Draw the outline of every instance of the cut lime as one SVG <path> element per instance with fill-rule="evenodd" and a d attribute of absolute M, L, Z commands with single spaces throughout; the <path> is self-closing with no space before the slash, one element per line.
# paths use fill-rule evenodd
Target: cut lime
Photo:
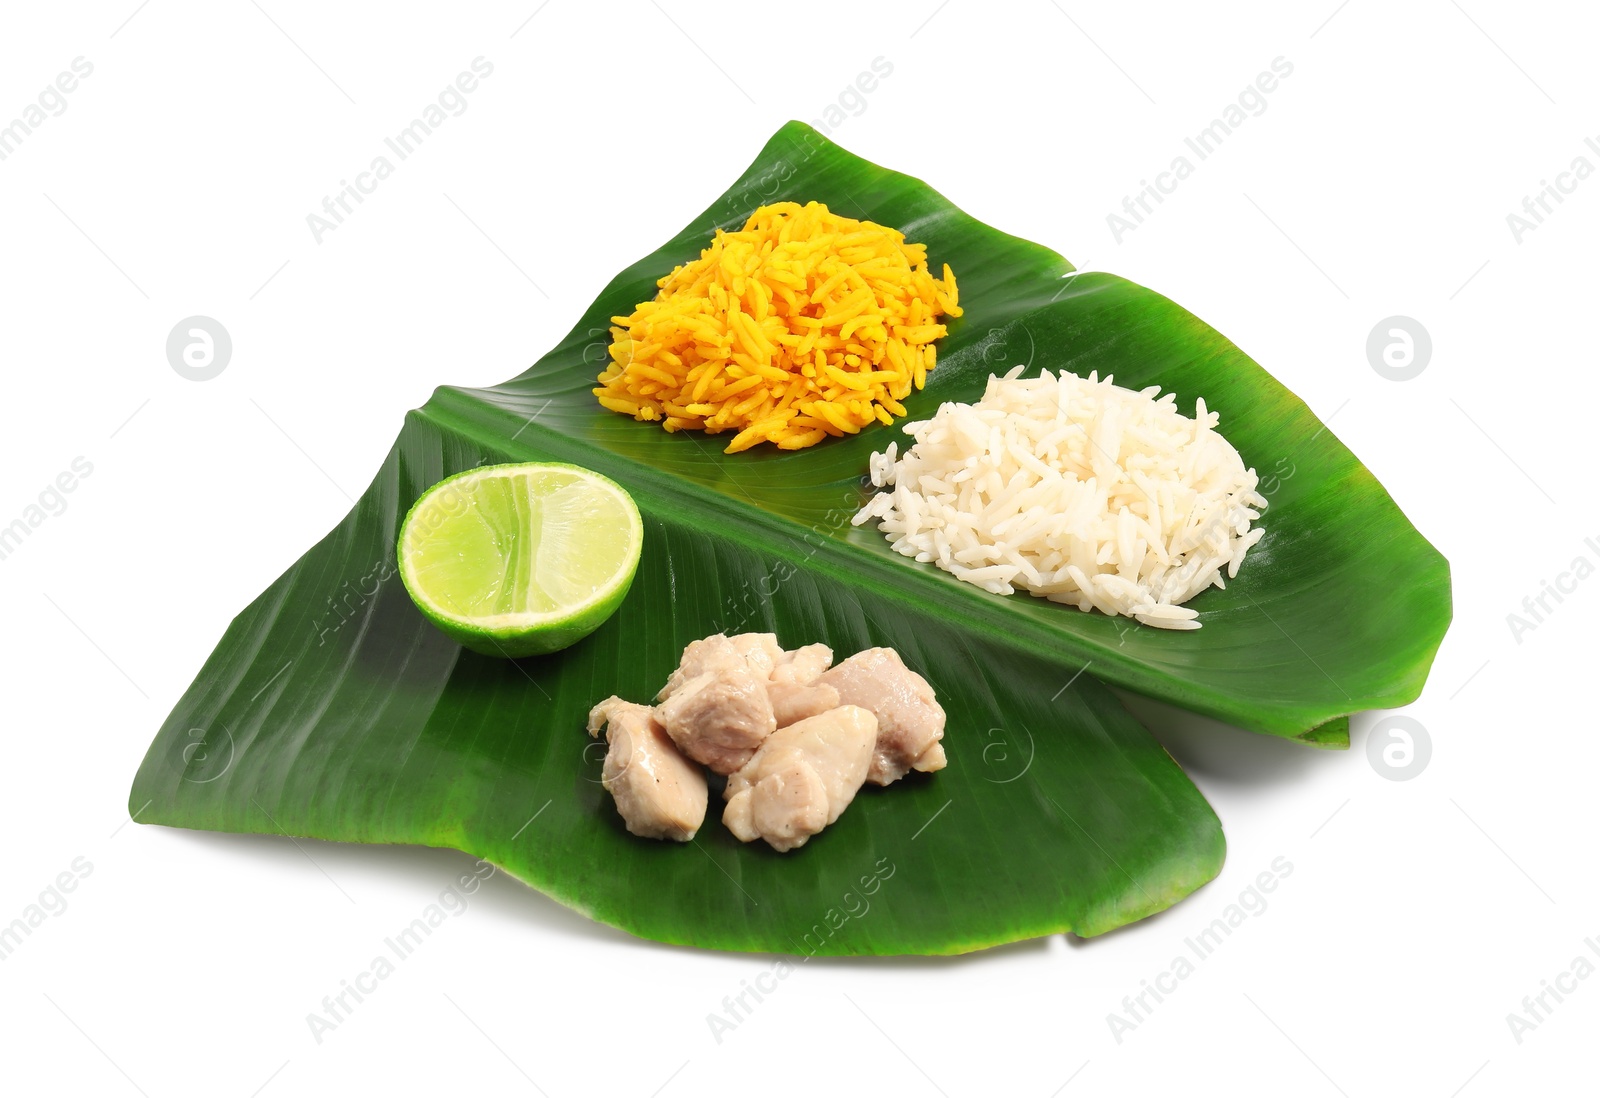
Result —
<path fill-rule="evenodd" d="M 447 478 L 426 491 L 404 518 L 398 544 L 399 573 L 415 604 L 432 623 L 472 651 L 514 658 L 557 651 L 589 635 L 613 614 L 629 590 L 640 556 L 644 528 L 632 498 L 612 480 L 576 466 L 556 463 L 522 463 L 477 468 Z"/>

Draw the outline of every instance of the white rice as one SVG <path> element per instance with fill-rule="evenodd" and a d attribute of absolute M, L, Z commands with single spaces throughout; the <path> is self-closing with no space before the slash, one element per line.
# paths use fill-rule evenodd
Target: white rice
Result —
<path fill-rule="evenodd" d="M 1081 609 L 1131 617 L 1147 625 L 1169 629 L 1199 629 L 1198 613 L 1181 605 L 1210 586 L 1224 587 L 1265 531 L 1251 525 L 1268 503 L 1257 491 L 1258 478 L 1216 429 L 1219 417 L 1198 400 L 1193 420 L 1176 411 L 1174 396 L 1154 385 L 1136 393 L 1090 374 L 1087 380 L 1066 372 L 1022 380 L 1022 365 L 991 379 L 977 404 L 944 403 L 932 419 L 904 425 L 916 443 L 898 457 L 895 442 L 869 459 L 869 478 L 880 491 L 854 516 L 855 526 L 875 519 L 896 552 L 940 567 L 995 594 L 1022 591 Z"/>

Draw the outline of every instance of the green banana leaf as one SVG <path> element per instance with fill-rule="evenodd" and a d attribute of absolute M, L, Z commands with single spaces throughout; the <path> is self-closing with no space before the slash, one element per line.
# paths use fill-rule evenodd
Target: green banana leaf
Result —
<path fill-rule="evenodd" d="M 488 390 L 441 388 L 427 408 L 462 430 L 492 437 L 528 428 L 552 454 L 672 499 L 701 488 L 766 525 L 776 546 L 786 545 L 800 527 L 821 534 L 807 566 L 961 623 L 967 631 L 1244 728 L 1327 746 L 1348 746 L 1348 714 L 1415 701 L 1451 617 L 1448 562 L 1414 529 L 1387 492 L 1307 406 L 1219 333 L 1165 297 L 1110 274 L 1078 273 L 1059 254 L 975 222 L 922 182 L 849 155 L 800 122 L 780 130 L 726 196 L 673 240 L 614 279 L 565 340 L 518 379 Z M 847 518 L 867 496 L 860 483 L 870 453 L 905 437 L 897 427 L 873 428 L 802 451 L 780 452 L 768 446 L 730 456 L 720 452 L 727 437 L 672 434 L 601 409 L 589 390 L 606 359 L 609 318 L 653 296 L 659 275 L 698 255 L 715 228 L 739 224 L 763 202 L 820 199 L 836 212 L 898 227 L 956 273 L 965 315 L 950 322 L 926 389 L 906 402 L 910 418 L 926 418 L 944 401 L 976 401 L 991 374 L 1017 365 L 1109 375 L 1133 389 L 1158 383 L 1192 413 L 1196 396 L 1221 415 L 1221 430 L 1263 478 L 1265 534 L 1235 579 L 1190 601 L 1204 627 L 1194 631 L 1159 630 L 1025 596 L 997 596 L 894 553 L 873 524 L 852 529 Z M 1383 597 L 1373 597 L 1373 579 L 1383 580 Z"/>
<path fill-rule="evenodd" d="M 239 616 L 156 737 L 134 781 L 129 808 L 142 823 L 454 847 L 488 859 L 592 917 L 654 939 L 722 948 L 810 953 L 953 953 L 1052 932 L 1100 933 L 1164 908 L 1216 875 L 1224 850 L 1217 818 L 1174 763 L 1097 678 L 1262 731 L 1342 746 L 1349 712 L 1415 698 L 1448 619 L 1448 569 L 1368 473 L 1302 405 L 1228 342 L 1165 298 L 1111 276 L 1075 274 L 1059 255 L 974 222 L 921 182 L 868 164 L 791 122 L 725 196 L 674 240 L 615 279 L 562 343 L 520 378 L 489 390 L 442 389 L 408 421 L 382 469 L 347 519 Z M 1222 411 L 1224 432 L 1269 479 L 1268 533 L 1230 587 L 1197 598 L 1205 629 L 1185 634 L 1151 630 L 1022 597 L 997 598 L 891 553 L 880 534 L 847 525 L 863 498 L 866 455 L 898 435 L 884 428 L 791 454 L 722 455 L 717 441 L 665 432 L 601 410 L 587 391 L 604 358 L 608 318 L 651 296 L 658 275 L 696 254 L 715 226 L 739 224 L 755 205 L 787 198 L 824 200 L 836 211 L 897 226 L 957 271 L 967 316 L 952 323 L 927 391 L 908 403 L 913 416 L 980 393 L 988 372 L 1016 364 L 1114 373 L 1122 384 L 1160 383 Z M 648 699 L 691 638 L 739 629 L 774 629 L 788 645 L 824 639 L 840 652 L 891 644 L 935 685 L 949 714 L 948 769 L 865 792 L 835 826 L 789 856 L 736 842 L 713 816 L 692 845 L 647 843 L 628 836 L 597 782 L 600 758 L 581 728 L 589 704 L 610 693 Z M 646 520 L 646 549 L 633 590 L 617 615 L 590 638 L 549 658 L 503 662 L 463 651 L 420 619 L 393 572 L 398 521 L 424 489 L 450 473 L 494 461 L 566 460 L 604 472 L 632 491 Z M 1399 593 L 1380 606 L 1353 596 L 1356 577 L 1376 567 Z"/>
<path fill-rule="evenodd" d="M 140 821 L 199 828 L 457 848 L 488 860 L 588 916 L 655 940 L 717 948 L 800 954 L 951 954 L 1067 930 L 1092 936 L 1167 907 L 1218 873 L 1225 846 L 1215 813 L 1164 750 L 1100 683 L 966 635 L 958 625 L 872 592 L 862 596 L 803 569 L 772 553 L 765 526 L 710 500 L 639 496 L 647 538 L 635 584 L 618 613 L 586 641 L 548 657 L 511 661 L 467 652 L 420 618 L 388 561 L 398 524 L 412 500 L 450 471 L 506 459 L 548 457 L 533 446 L 511 450 L 440 426 L 414 412 L 382 471 L 347 519 L 239 616 L 157 737 L 135 781 L 129 804 Z M 948 768 L 863 792 L 836 824 L 790 855 L 738 841 L 721 825 L 718 799 L 690 845 L 631 837 L 598 781 L 604 749 L 583 731 L 588 707 L 611 692 L 642 701 L 654 696 L 687 642 L 726 626 L 775 631 L 790 645 L 825 637 L 841 652 L 888 644 L 935 683 L 948 714 Z M 728 617 L 750 595 L 749 616 Z"/>

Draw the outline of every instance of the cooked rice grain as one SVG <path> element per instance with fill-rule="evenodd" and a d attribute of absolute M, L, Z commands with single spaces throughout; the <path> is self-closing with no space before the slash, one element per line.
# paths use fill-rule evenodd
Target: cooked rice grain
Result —
<path fill-rule="evenodd" d="M 974 405 L 945 403 L 932 419 L 904 425 L 916 443 L 897 458 L 895 442 L 868 460 L 872 484 L 888 489 L 872 497 L 852 520 L 856 526 L 875 519 L 897 552 L 940 567 L 995 594 L 1024 590 L 1036 596 L 1169 629 L 1200 629 L 1196 612 L 1181 605 L 1209 586 L 1224 587 L 1265 531 L 1252 525 L 1268 501 L 1257 492 L 1258 478 L 1216 428 L 1219 416 L 1198 399 L 1193 420 L 1177 411 L 1172 393 L 1157 399 L 1158 385 L 1135 392 L 1098 379 L 1065 372 L 1023 379 L 1020 365 L 1002 377 L 991 377 L 983 398 Z"/>
<path fill-rule="evenodd" d="M 936 365 L 933 342 L 946 334 L 940 316 L 961 316 L 955 279 L 947 264 L 940 280 L 929 273 L 925 244 L 908 244 L 897 230 L 830 213 L 824 204 L 783 202 L 757 209 L 740 232 L 719 231 L 698 260 L 679 267 L 658 281 L 659 293 L 628 316 L 612 317 L 610 361 L 593 392 L 604 407 L 640 420 L 661 422 L 666 430 L 737 431 L 725 452 L 738 452 L 769 440 L 781 449 L 796 449 L 906 415 L 902 402 Z"/>

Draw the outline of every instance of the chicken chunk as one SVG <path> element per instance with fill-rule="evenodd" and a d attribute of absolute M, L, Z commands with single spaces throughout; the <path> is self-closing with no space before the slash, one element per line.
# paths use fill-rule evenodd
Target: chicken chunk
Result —
<path fill-rule="evenodd" d="M 783 728 L 800 720 L 823 713 L 840 705 L 839 695 L 833 687 L 819 683 L 800 685 L 782 681 L 772 681 L 766 687 L 774 716 L 776 727 Z"/>
<path fill-rule="evenodd" d="M 655 708 L 656 718 L 682 753 L 721 774 L 730 774 L 742 767 L 777 726 L 765 679 L 741 665 L 734 669 L 703 673 L 685 682 Z"/>
<path fill-rule="evenodd" d="M 744 767 L 730 777 L 724 795 L 727 799 L 722 822 L 744 843 L 762 838 L 778 851 L 785 852 L 800 846 L 837 819 L 865 782 L 877 739 L 877 720 L 869 710 L 847 705 L 805 719 L 773 733 Z"/>
<path fill-rule="evenodd" d="M 657 696 L 658 700 L 665 700 L 689 681 L 703 674 L 746 669 L 760 679 L 767 679 L 784 653 L 772 633 L 745 633 L 732 636 L 718 634 L 692 642 L 684 649 L 679 666 L 672 674 Z"/>
<path fill-rule="evenodd" d="M 761 677 L 770 677 L 774 667 L 783 656 L 784 652 L 773 633 L 746 633 L 729 636 L 728 641 L 745 660 L 751 671 Z"/>
<path fill-rule="evenodd" d="M 947 761 L 941 742 L 947 717 L 935 698 L 934 691 L 924 678 L 906 667 L 895 649 L 873 648 L 858 652 L 822 675 L 817 681 L 837 690 L 841 703 L 870 709 L 877 718 L 877 742 L 867 780 L 885 786 L 905 775 L 909 769 L 932 772 L 943 768 Z"/>
<path fill-rule="evenodd" d="M 639 837 L 690 841 L 703 823 L 708 803 L 708 787 L 704 775 L 681 755 L 647 706 L 631 703 L 614 696 L 597 704 L 590 712 L 587 726 L 590 736 L 597 737 L 604 726 L 609 747 L 602 768 L 602 785 L 612 796 L 629 832 Z"/>
<path fill-rule="evenodd" d="M 818 643 L 805 646 L 795 650 L 782 652 L 771 673 L 771 681 L 798 685 L 807 685 L 813 682 L 830 667 L 833 657 L 832 651 L 827 645 Z"/>

